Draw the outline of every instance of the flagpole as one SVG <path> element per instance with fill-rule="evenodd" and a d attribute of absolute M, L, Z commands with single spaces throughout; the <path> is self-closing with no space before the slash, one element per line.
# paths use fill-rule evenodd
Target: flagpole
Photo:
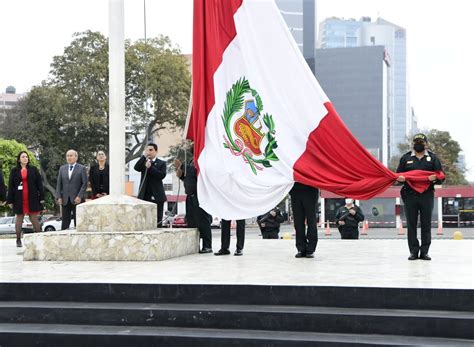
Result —
<path fill-rule="evenodd" d="M 77 231 L 90 231 L 107 232 L 110 237 L 114 238 L 114 234 L 132 231 L 137 232 L 154 230 L 157 225 L 157 208 L 155 204 L 125 195 L 125 78 L 125 56 L 124 33 L 124 0 L 109 0 L 109 157 L 110 161 L 109 180 L 110 195 L 81 204 L 77 208 Z M 104 249 L 100 248 L 98 254 L 103 255 L 107 246 L 107 242 L 98 243 L 104 245 Z M 138 249 L 145 247 L 145 243 L 149 241 L 148 237 L 143 243 Z M 125 244 L 131 247 L 131 240 L 125 240 Z M 134 254 L 129 260 L 139 260 Z M 114 254 L 121 253 L 116 250 Z M 98 260 L 94 258 L 90 260 Z"/>
<path fill-rule="evenodd" d="M 125 184 L 125 67 L 124 44 L 124 4 L 123 0 L 109 0 L 109 154 L 110 176 L 110 194 L 117 196 L 124 194 Z"/>

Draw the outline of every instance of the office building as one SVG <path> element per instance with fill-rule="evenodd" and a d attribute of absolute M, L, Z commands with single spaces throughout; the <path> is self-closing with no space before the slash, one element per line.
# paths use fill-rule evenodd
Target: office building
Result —
<path fill-rule="evenodd" d="M 391 68 L 384 46 L 368 46 L 362 47 L 323 49 L 317 49 L 315 70 L 319 82 L 346 125 L 358 139 L 378 160 L 387 166 L 390 150 L 389 145 L 390 127 L 389 129 L 390 107 L 389 83 Z"/>
<path fill-rule="evenodd" d="M 407 64 L 406 41 L 406 30 L 403 28 L 384 19 L 380 18 L 373 22 L 370 17 L 363 17 L 359 20 L 332 17 L 320 22 L 319 33 L 318 48 L 324 49 L 348 47 L 377 46 L 384 46 L 386 49 L 387 58 L 390 62 L 391 68 L 391 79 L 388 92 L 391 100 L 393 115 L 390 119 L 389 129 L 390 133 L 389 139 L 390 157 L 398 153 L 398 143 L 405 143 L 407 138 L 412 134 L 415 121 L 411 118 L 413 114 L 409 104 L 409 98 L 407 84 Z"/>
<path fill-rule="evenodd" d="M 316 0 L 276 0 L 276 3 L 287 25 L 303 55 L 314 74 L 314 61 L 317 38 L 316 7 Z"/>

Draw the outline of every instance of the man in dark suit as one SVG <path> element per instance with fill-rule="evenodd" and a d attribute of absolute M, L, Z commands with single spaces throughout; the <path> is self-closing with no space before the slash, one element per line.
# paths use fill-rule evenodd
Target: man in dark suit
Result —
<path fill-rule="evenodd" d="M 72 216 L 72 218 L 76 227 L 76 206 L 84 200 L 84 196 L 87 186 L 88 181 L 86 168 L 82 164 L 77 163 L 78 155 L 76 151 L 71 149 L 66 154 L 66 158 L 67 164 L 60 167 L 57 182 L 56 193 L 56 197 L 59 204 L 62 205 L 62 222 L 61 229 L 65 230 L 69 228 Z"/>
<path fill-rule="evenodd" d="M 162 181 L 166 175 L 166 163 L 163 161 L 157 158 L 157 152 L 158 148 L 155 143 L 149 143 L 146 148 L 141 158 L 137 162 L 134 167 L 136 171 L 141 172 L 141 178 L 138 198 L 147 201 L 157 204 L 157 226 L 162 228 L 163 214 L 163 208 L 166 197 Z"/>

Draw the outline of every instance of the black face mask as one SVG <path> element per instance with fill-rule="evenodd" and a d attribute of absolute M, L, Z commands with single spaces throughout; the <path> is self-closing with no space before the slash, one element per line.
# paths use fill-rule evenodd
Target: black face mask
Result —
<path fill-rule="evenodd" d="M 413 148 L 415 151 L 415 152 L 419 153 L 424 152 L 425 148 L 425 146 L 426 145 L 417 143 L 415 144 L 414 144 Z"/>

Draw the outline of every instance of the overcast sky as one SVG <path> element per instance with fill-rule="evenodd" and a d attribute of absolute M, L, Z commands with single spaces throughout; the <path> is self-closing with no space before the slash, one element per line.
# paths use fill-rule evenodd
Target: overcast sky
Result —
<path fill-rule="evenodd" d="M 465 152 L 467 165 L 470 171 L 467 178 L 474 181 L 474 112 L 472 108 L 474 72 L 474 57 L 472 17 L 470 1 L 460 0 L 443 1 L 415 0 L 317 0 L 318 21 L 333 16 L 358 19 L 362 16 L 369 16 L 374 19 L 379 16 L 407 29 L 407 52 L 408 78 L 412 105 L 422 128 L 433 128 L 449 131 L 454 139 L 458 141 Z M 19 94 L 25 92 L 48 77 L 49 67 L 53 56 L 62 54 L 64 47 L 69 44 L 73 33 L 88 30 L 96 30 L 108 35 L 108 0 L 0 0 L 0 90 L 4 91 L 9 84 L 15 86 Z M 192 0 L 147 0 L 147 37 L 165 34 L 181 47 L 183 53 L 192 53 Z M 135 39 L 144 37 L 143 10 L 143 0 L 125 0 L 125 34 L 127 38 Z"/>

